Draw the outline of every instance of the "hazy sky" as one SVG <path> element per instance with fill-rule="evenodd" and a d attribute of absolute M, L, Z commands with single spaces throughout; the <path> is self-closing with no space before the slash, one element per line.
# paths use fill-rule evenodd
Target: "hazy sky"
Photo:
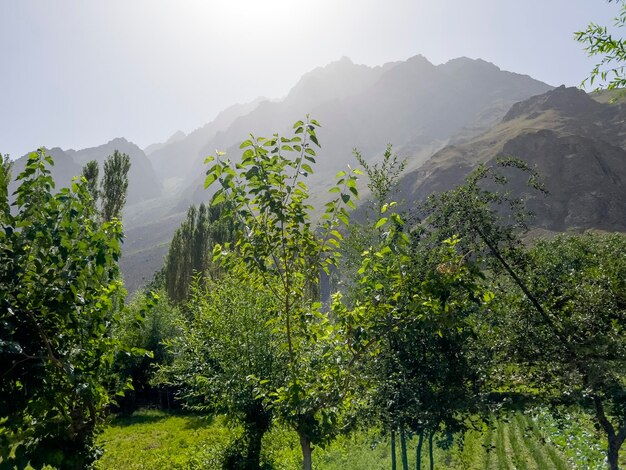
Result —
<path fill-rule="evenodd" d="M 573 39 L 573 31 L 583 29 L 589 21 L 610 25 L 618 7 L 601 0 L 157 0 L 0 0 L 0 152 L 16 157 L 39 146 L 79 148 L 101 144 L 121 135 L 143 146 L 166 139 L 178 129 L 188 132 L 211 120 L 221 110 L 234 103 L 251 101 L 258 96 L 282 98 L 305 72 L 348 55 L 356 63 L 375 65 L 423 54 L 435 65 L 460 56 L 485 59 L 506 70 L 528 74 L 553 85 L 578 85 L 594 64 Z"/>

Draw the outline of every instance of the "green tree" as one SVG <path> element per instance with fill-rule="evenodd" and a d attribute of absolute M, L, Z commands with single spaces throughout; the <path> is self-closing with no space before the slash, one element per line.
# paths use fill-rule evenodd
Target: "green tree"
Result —
<path fill-rule="evenodd" d="M 82 171 L 82 177 L 86 178 L 88 192 L 89 192 L 95 205 L 97 205 L 100 193 L 98 188 L 99 168 L 97 161 L 93 160 L 88 162 L 83 166 Z"/>
<path fill-rule="evenodd" d="M 179 321 L 181 316 L 178 308 L 169 302 L 166 293 L 162 290 L 141 292 L 135 295 L 126 308 L 122 311 L 120 320 L 112 332 L 113 337 L 120 342 L 120 350 L 116 356 L 113 368 L 119 383 L 118 388 L 129 381 L 132 387 L 124 392 L 124 396 L 116 400 L 119 407 L 124 413 L 131 413 L 138 407 L 138 401 L 163 407 L 170 406 L 169 399 L 173 391 L 153 382 L 157 367 L 169 365 L 173 359 L 165 344 L 180 335 Z"/>
<path fill-rule="evenodd" d="M 115 307 L 121 304 L 124 292 L 117 273 L 122 235 L 120 222 L 98 224 L 93 216 L 93 204 L 84 181 L 79 180 L 52 195 L 54 184 L 47 167 L 53 160 L 41 150 L 30 155 L 24 170 L 18 177 L 20 184 L 16 193 L 16 215 L 5 213 L 0 217 L 0 435 L 0 461 L 23 468 L 29 462 L 38 467 L 48 463 L 62 469 L 85 469 L 98 455 L 94 438 L 102 422 L 105 407 L 110 401 L 105 385 L 116 345 L 109 335 L 108 326 L 115 321 Z M 7 207 L 6 194 L 3 190 L 1 205 Z"/>
<path fill-rule="evenodd" d="M 594 417 L 597 425 L 607 437 L 607 456 L 609 468 L 617 470 L 619 451 L 626 437 L 626 236 L 622 234 L 605 235 L 588 233 L 575 236 L 560 236 L 550 241 L 540 240 L 529 251 L 524 267 L 518 271 L 519 279 L 533 297 L 523 296 L 515 282 L 503 283 L 498 290 L 499 306 L 489 320 L 492 343 L 496 345 L 498 361 L 503 365 L 494 367 L 495 386 L 523 396 L 530 400 L 549 404 L 582 407 Z"/>
<path fill-rule="evenodd" d="M 406 166 L 406 159 L 399 159 L 398 155 L 394 154 L 392 145 L 388 143 L 381 162 L 369 165 L 357 148 L 353 152 L 355 157 L 364 170 L 368 178 L 368 188 L 371 194 L 371 198 L 367 201 L 373 210 L 377 219 L 381 213 L 383 206 L 395 200 L 392 198 L 396 193 L 401 175 Z"/>
<path fill-rule="evenodd" d="M 322 444 L 336 432 L 339 412 L 346 396 L 338 388 L 344 384 L 344 369 L 340 367 L 342 348 L 330 318 L 318 300 L 320 275 L 340 257 L 338 249 L 342 236 L 337 230 L 340 223 L 349 221 L 346 206 L 354 206 L 352 200 L 357 194 L 355 173 L 339 172 L 337 185 L 331 191 L 338 196 L 326 205 L 319 228 L 314 226 L 311 219 L 312 207 L 308 202 L 309 192 L 303 178 L 311 174 L 316 154 L 309 143 L 318 144 L 315 128 L 319 125 L 315 120 L 295 122 L 293 137 L 275 136 L 268 138 L 250 136 L 240 147 L 244 150 L 241 161 L 235 164 L 221 159 L 222 155 L 218 154 L 217 161 L 207 172 L 205 188 L 218 181 L 220 187 L 213 197 L 213 205 L 227 199 L 241 227 L 237 243 L 232 246 L 215 246 L 214 253 L 218 259 L 231 254 L 240 258 L 250 271 L 260 276 L 280 307 L 276 313 L 275 328 L 281 339 L 287 370 L 284 381 L 262 389 L 262 394 L 272 403 L 275 414 L 299 434 L 303 457 L 303 469 L 310 470 L 312 465 L 312 444 Z"/>
<path fill-rule="evenodd" d="M 594 415 L 598 426 L 607 434 L 609 467 L 617 470 L 617 455 L 626 435 L 624 399 L 624 348 L 626 344 L 624 333 L 623 273 L 624 257 L 619 251 L 623 238 L 596 241 L 592 238 L 573 239 L 569 242 L 557 241 L 552 245 L 539 243 L 538 248 L 528 254 L 521 240 L 528 215 L 521 200 L 505 192 L 494 192 L 494 185 L 504 187 L 508 180 L 502 172 L 493 167 L 480 166 L 467 179 L 464 185 L 432 198 L 429 204 L 429 223 L 443 233 L 463 233 L 465 247 L 494 285 L 509 283 L 508 292 L 516 292 L 520 299 L 511 313 L 518 329 L 506 328 L 498 330 L 503 335 L 512 334 L 521 351 L 527 351 L 529 355 L 525 358 L 535 375 L 529 374 L 522 384 L 521 405 L 528 399 L 568 402 L 583 406 Z M 529 184 L 539 189 L 538 176 L 517 159 L 506 159 L 499 162 L 504 166 L 520 169 L 529 175 Z M 552 381 L 552 386 L 539 391 L 551 390 L 551 394 L 529 392 L 525 384 L 541 379 L 542 375 Z M 507 357 L 508 346 L 502 346 L 506 339 L 496 335 L 491 347 Z M 508 384 L 513 392 L 508 398 L 520 398 L 519 377 L 508 375 L 512 380 Z M 539 347 L 546 347 L 551 359 L 532 368 L 533 361 L 540 357 Z M 497 382 L 503 371 L 495 366 L 490 375 L 496 381 L 493 387 L 496 391 L 503 385 Z M 510 297 L 505 296 L 505 313 L 516 305 Z M 492 326 L 488 321 L 483 328 L 483 334 L 491 330 Z M 530 327 L 535 334 L 527 334 Z"/>
<path fill-rule="evenodd" d="M 175 233 L 166 256 L 163 271 L 165 287 L 169 298 L 176 303 L 181 303 L 188 299 L 191 284 L 195 276 L 204 276 L 211 267 L 215 274 L 217 267 L 212 264 L 212 251 L 215 244 L 221 244 L 234 241 L 234 235 L 236 231 L 236 220 L 230 217 L 226 217 L 226 208 L 224 204 L 209 206 L 202 204 L 197 209 L 194 205 L 188 210 L 187 217 Z"/>
<path fill-rule="evenodd" d="M 186 319 L 180 323 L 184 332 L 169 344 L 176 359 L 172 366 L 160 368 L 163 380 L 180 388 L 179 397 L 188 408 L 204 412 L 223 413 L 244 427 L 244 435 L 230 448 L 224 468 L 259 469 L 262 438 L 271 426 L 273 415 L 270 404 L 259 391 L 266 383 L 280 382 L 285 371 L 284 356 L 273 332 L 275 317 L 278 307 L 274 298 L 257 275 L 246 272 L 246 267 L 237 262 L 229 267 L 228 273 L 218 279 L 197 279 L 192 287 Z"/>
<path fill-rule="evenodd" d="M 421 443 L 425 433 L 431 439 L 438 430 L 451 433 L 463 430 L 468 416 L 478 411 L 480 388 L 479 370 L 470 347 L 474 333 L 472 318 L 490 296 L 479 284 L 480 274 L 458 249 L 460 245 L 458 238 L 446 239 L 441 246 L 436 239 L 431 244 L 429 239 L 414 233 L 410 237 L 406 231 L 404 222 L 397 214 L 389 213 L 388 206 L 383 206 L 383 217 L 376 226 L 384 230 L 384 236 L 379 244 L 365 251 L 360 276 L 359 306 L 365 308 L 367 320 L 361 325 L 369 341 L 376 345 L 365 370 L 369 378 L 370 388 L 369 392 L 370 408 L 386 430 L 400 434 L 403 466 L 407 465 L 405 434 L 410 432 L 420 436 L 417 453 L 421 463 Z"/>
<path fill-rule="evenodd" d="M 393 151 L 393 147 L 390 143 L 384 152 L 382 161 L 372 164 L 367 162 L 358 150 L 354 149 L 353 154 L 363 169 L 368 181 L 367 186 L 369 191 L 369 195 L 356 210 L 347 229 L 348 234 L 341 244 L 342 255 L 338 272 L 333 273 L 333 279 L 342 292 L 344 301 L 354 304 L 354 297 L 358 295 L 358 289 L 355 283 L 362 261 L 362 252 L 381 242 L 382 229 L 373 228 L 380 218 L 383 205 L 390 203 L 397 200 L 397 193 L 400 177 L 406 165 L 406 160 L 398 157 Z M 398 203 L 394 203 L 396 208 Z"/>
<path fill-rule="evenodd" d="M 128 175 L 131 165 L 130 159 L 128 155 L 115 150 L 113 154 L 106 159 L 104 163 L 104 176 L 101 183 L 100 194 L 102 199 L 101 210 L 101 216 L 104 221 L 111 221 L 115 218 L 120 218 L 122 210 L 126 202 L 127 191 L 128 187 Z"/>
<path fill-rule="evenodd" d="M 444 240 L 409 223 L 397 212 L 398 204 L 389 200 L 395 192 L 404 163 L 397 158 L 389 145 L 380 163 L 369 164 L 355 152 L 369 179 L 368 186 L 372 197 L 367 208 L 365 227 L 360 230 L 357 246 L 361 265 L 354 277 L 358 280 L 355 296 L 357 307 L 364 309 L 366 322 L 360 326 L 366 333 L 359 333 L 360 341 L 367 335 L 370 347 L 376 352 L 366 355 L 364 374 L 368 379 L 369 411 L 392 436 L 392 469 L 396 466 L 394 450 L 396 433 L 400 436 L 402 464 L 405 469 L 408 463 L 405 435 L 410 432 L 418 434 L 422 443 L 424 432 L 431 440 L 436 431 L 454 432 L 462 429 L 468 413 L 475 411 L 478 403 L 478 373 L 469 346 L 473 333 L 471 318 L 482 305 L 479 272 L 457 251 L 458 237 Z M 417 444 L 418 461 L 421 461 L 421 444 Z"/>
<path fill-rule="evenodd" d="M 623 64 L 626 60 L 626 39 L 619 37 L 615 37 L 611 34 L 606 26 L 590 23 L 586 30 L 576 32 L 575 37 L 577 41 L 585 45 L 585 49 L 590 57 L 600 56 L 600 60 L 591 71 L 589 78 L 582 82 L 583 87 L 588 81 L 591 86 L 597 81 L 606 86 L 608 90 L 626 88 L 626 77 Z M 626 23 L 626 2 L 622 0 L 614 0 L 619 6 L 619 13 L 615 20 L 615 28 L 622 28 Z"/>
<path fill-rule="evenodd" d="M 9 156 L 0 154 L 0 221 L 2 221 L 4 217 L 9 217 L 10 214 L 10 210 L 8 194 L 8 187 L 11 181 L 12 175 L 12 162 L 9 158 Z"/>

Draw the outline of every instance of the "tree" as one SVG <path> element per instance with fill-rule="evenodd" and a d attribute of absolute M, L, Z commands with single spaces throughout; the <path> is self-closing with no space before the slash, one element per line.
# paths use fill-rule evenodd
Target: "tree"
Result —
<path fill-rule="evenodd" d="M 590 23 L 586 30 L 576 32 L 575 37 L 578 42 L 586 45 L 585 49 L 590 57 L 601 56 L 600 61 L 592 70 L 588 79 L 583 80 L 582 85 L 584 87 L 588 80 L 591 86 L 597 81 L 603 82 L 609 90 L 622 88 L 626 87 L 626 77 L 623 64 L 626 60 L 626 40 L 614 37 L 609 31 L 606 26 L 602 26 L 594 23 Z M 618 15 L 615 19 L 615 27 L 622 28 L 626 23 L 626 2 L 623 0 L 614 0 L 619 6 L 620 10 Z"/>
<path fill-rule="evenodd" d="M 212 262 L 212 251 L 215 244 L 221 244 L 234 241 L 234 235 L 236 231 L 236 220 L 225 216 L 226 210 L 224 203 L 209 207 L 202 203 L 197 209 L 194 205 L 188 210 L 187 217 L 175 233 L 166 256 L 163 271 L 166 291 L 170 299 L 177 303 L 182 303 L 188 299 L 190 287 L 195 276 L 204 276 L 210 268 L 216 269 Z"/>
<path fill-rule="evenodd" d="M 364 252 L 363 266 L 359 272 L 361 288 L 358 299 L 367 313 L 366 320 L 362 326 L 363 332 L 375 346 L 366 369 L 370 384 L 370 406 L 387 431 L 400 433 L 404 469 L 407 464 L 405 434 L 411 432 L 420 436 L 417 453 L 421 463 L 421 443 L 425 433 L 432 443 L 433 434 L 441 430 L 451 433 L 464 429 L 466 417 L 478 411 L 481 382 L 477 365 L 470 346 L 474 335 L 472 317 L 490 297 L 480 285 L 480 274 L 459 250 L 459 238 L 446 239 L 441 246 L 437 240 L 431 245 L 428 238 L 414 233 L 409 237 L 403 220 L 383 205 L 383 217 L 376 225 L 385 231 L 380 244 Z"/>
<path fill-rule="evenodd" d="M 512 341 L 526 355 L 518 356 L 514 369 L 526 371 L 526 382 L 520 384 L 519 377 L 508 373 L 509 398 L 521 398 L 521 406 L 527 399 L 538 399 L 547 402 L 575 403 L 586 408 L 596 419 L 597 425 L 607 434 L 609 467 L 617 470 L 617 455 L 626 435 L 623 367 L 625 362 L 624 307 L 623 297 L 624 257 L 620 251 L 623 237 L 595 240 L 591 237 L 543 244 L 527 253 L 519 235 L 525 230 L 528 214 L 521 200 L 506 193 L 494 192 L 493 185 L 505 186 L 509 180 L 494 167 L 479 166 L 467 179 L 464 185 L 432 198 L 429 203 L 429 223 L 444 233 L 463 233 L 465 245 L 483 271 L 496 287 L 500 284 L 508 285 L 500 294 L 504 299 L 505 310 L 513 319 L 509 328 L 498 329 L 501 335 L 514 335 L 510 340 L 496 335 L 491 347 L 506 358 Z M 538 176 L 517 159 L 506 159 L 499 162 L 505 167 L 517 168 L 530 175 L 529 184 L 539 189 Z M 490 375 L 496 391 L 502 387 L 502 374 L 512 369 L 500 370 L 497 359 Z M 537 394 L 527 387 L 526 383 L 544 384 Z M 519 300 L 514 302 L 507 292 L 517 292 Z M 493 327 L 488 320 L 483 329 L 488 331 Z M 539 348 L 545 348 L 546 356 L 541 355 Z"/>
<path fill-rule="evenodd" d="M 489 319 L 491 335 L 501 361 L 506 361 L 507 367 L 495 367 L 496 387 L 551 405 L 580 406 L 594 416 L 598 427 L 607 437 L 607 459 L 610 470 L 617 469 L 619 451 L 626 437 L 626 236 L 622 234 L 605 235 L 588 233 L 583 235 L 560 236 L 550 241 L 540 240 L 529 250 L 525 265 L 519 272 L 520 280 L 533 297 L 522 295 L 513 282 L 503 283 L 497 291 L 500 297 L 499 306 Z"/>
<path fill-rule="evenodd" d="M 171 363 L 173 359 L 165 344 L 180 335 L 179 321 L 181 316 L 178 308 L 171 304 L 163 290 L 146 290 L 135 295 L 121 314 L 119 322 L 112 331 L 112 336 L 120 343 L 113 367 L 120 388 L 130 380 L 130 389 L 124 391 L 124 396 L 115 400 L 122 412 L 130 414 L 139 406 L 156 405 L 164 408 L 170 406 L 170 398 L 173 394 L 173 390 L 154 383 L 154 378 L 157 368 Z"/>
<path fill-rule="evenodd" d="M 393 146 L 388 144 L 384 153 L 381 163 L 368 164 L 360 152 L 355 148 L 353 152 L 355 157 L 364 170 L 368 178 L 368 187 L 372 197 L 368 201 L 374 211 L 375 217 L 378 218 L 381 213 L 383 206 L 393 201 L 392 197 L 397 189 L 399 183 L 400 177 L 406 166 L 406 159 L 401 159 L 395 154 L 393 154 Z"/>
<path fill-rule="evenodd" d="M 126 202 L 126 198 L 128 186 L 128 174 L 131 164 L 130 159 L 128 155 L 115 150 L 113 154 L 106 159 L 104 163 L 104 177 L 101 183 L 100 194 L 102 198 L 101 214 L 104 221 L 111 221 L 115 218 L 120 218 L 122 210 Z"/>
<path fill-rule="evenodd" d="M 75 180 L 71 187 L 52 194 L 54 184 L 47 167 L 54 162 L 41 150 L 29 156 L 24 170 L 18 177 L 20 184 L 16 192 L 16 214 L 5 213 L 0 216 L 0 422 L 0 461 L 23 468 L 29 462 L 38 467 L 48 464 L 64 469 L 84 469 L 99 456 L 94 440 L 110 397 L 105 386 L 115 348 L 115 341 L 109 337 L 108 326 L 115 322 L 115 307 L 121 304 L 124 292 L 117 273 L 122 235 L 119 221 L 98 224 L 93 217 L 94 207 L 86 185 L 83 180 Z M 7 208 L 6 191 L 0 194 L 0 206 Z M 0 182 L 7 171 L 2 167 Z"/>
<path fill-rule="evenodd" d="M 96 206 L 99 198 L 100 193 L 98 187 L 99 167 L 97 161 L 93 160 L 88 162 L 82 169 L 82 176 L 86 179 L 87 183 L 87 188 L 90 195 L 93 201 Z"/>
<path fill-rule="evenodd" d="M 235 262 L 224 275 L 217 279 L 197 279 L 191 289 L 191 295 L 186 307 L 188 311 L 187 319 L 180 322 L 183 333 L 169 344 L 175 358 L 173 365 L 161 367 L 161 379 L 180 388 L 179 397 L 188 408 L 204 412 L 223 413 L 244 427 L 244 434 L 229 450 L 224 467 L 235 469 L 259 469 L 262 438 L 272 424 L 273 414 L 270 404 L 259 391 L 266 383 L 280 382 L 286 370 L 279 343 L 272 331 L 277 309 L 276 300 L 255 273 L 249 273 L 241 263 Z"/>
<path fill-rule="evenodd" d="M 0 221 L 3 221 L 5 217 L 10 217 L 10 210 L 8 194 L 8 187 L 11 181 L 12 175 L 12 162 L 9 158 L 9 156 L 0 154 Z"/>
<path fill-rule="evenodd" d="M 366 215 L 366 227 L 360 230 L 357 244 L 360 262 L 355 296 L 357 308 L 364 311 L 357 340 L 373 351 L 366 355 L 361 373 L 369 379 L 365 394 L 370 412 L 392 436 L 392 469 L 396 466 L 394 450 L 396 433 L 400 436 L 402 464 L 405 469 L 408 465 L 406 435 L 412 432 L 420 436 L 417 453 L 421 462 L 421 444 L 425 433 L 431 439 L 438 430 L 452 432 L 462 429 L 467 415 L 477 409 L 479 393 L 478 371 L 470 346 L 474 334 L 471 318 L 483 305 L 483 289 L 479 284 L 480 274 L 458 250 L 460 240 L 456 237 L 444 239 L 406 222 L 403 215 L 397 213 L 398 204 L 390 199 L 395 190 L 404 162 L 393 156 L 389 145 L 380 163 L 369 164 L 355 151 L 357 157 L 369 178 L 368 187 L 372 196 Z"/>
<path fill-rule="evenodd" d="M 302 180 L 311 173 L 316 154 L 310 143 L 318 145 L 315 129 L 320 125 L 314 120 L 299 121 L 294 124 L 294 137 L 251 137 L 240 145 L 244 150 L 241 161 L 236 163 L 222 160 L 223 154 L 218 154 L 216 163 L 208 170 L 205 188 L 216 182 L 220 185 L 213 198 L 213 204 L 228 200 L 232 216 L 238 218 L 240 231 L 235 245 L 215 246 L 214 253 L 217 259 L 232 256 L 239 257 L 249 270 L 260 276 L 280 307 L 276 313 L 275 328 L 281 339 L 287 369 L 284 380 L 261 389 L 263 394 L 272 405 L 277 416 L 299 433 L 305 470 L 311 470 L 312 444 L 323 444 L 337 429 L 338 413 L 345 396 L 338 388 L 345 383 L 344 369 L 340 368 L 342 347 L 329 316 L 317 299 L 321 272 L 326 271 L 339 257 L 338 249 L 342 236 L 337 230 L 340 223 L 349 221 L 346 206 L 353 207 L 352 198 L 358 195 L 354 171 L 339 172 L 337 185 L 331 191 L 338 196 L 326 205 L 319 228 L 311 222 L 312 207 L 308 203 L 308 188 Z"/>
<path fill-rule="evenodd" d="M 354 155 L 363 169 L 368 182 L 369 197 L 357 208 L 347 229 L 348 235 L 342 243 L 341 247 L 342 255 L 338 272 L 334 273 L 335 281 L 341 289 L 343 296 L 343 301 L 353 304 L 355 296 L 358 296 L 358 288 L 355 284 L 362 261 L 362 252 L 380 243 L 383 230 L 374 228 L 380 217 L 383 205 L 393 202 L 397 209 L 397 190 L 400 177 L 406 165 L 406 160 L 398 157 L 393 151 L 392 145 L 388 143 L 381 162 L 372 164 L 368 163 L 357 149 L 353 150 Z"/>

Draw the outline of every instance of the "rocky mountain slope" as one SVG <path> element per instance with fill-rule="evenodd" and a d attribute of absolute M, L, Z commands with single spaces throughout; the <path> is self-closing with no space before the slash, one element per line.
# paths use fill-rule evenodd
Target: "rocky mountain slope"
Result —
<path fill-rule="evenodd" d="M 536 215 L 533 226 L 553 231 L 594 229 L 626 231 L 626 107 L 623 103 L 609 104 L 604 97 L 595 97 L 575 88 L 561 87 L 513 105 L 502 121 L 483 134 L 462 144 L 448 146 L 436 153 L 420 168 L 407 174 L 402 181 L 404 198 L 411 201 L 422 200 L 432 193 L 449 189 L 462 182 L 466 174 L 479 163 L 492 163 L 497 156 L 514 156 L 522 159 L 538 170 L 549 193 L 545 198 L 526 188 L 523 181 L 513 179 L 510 186 L 526 199 L 527 205 Z"/>

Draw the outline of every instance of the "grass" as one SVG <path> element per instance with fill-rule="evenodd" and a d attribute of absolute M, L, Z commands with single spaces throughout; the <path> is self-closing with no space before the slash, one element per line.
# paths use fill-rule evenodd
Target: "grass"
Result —
<path fill-rule="evenodd" d="M 519 414 L 480 429 L 471 429 L 462 436 L 457 436 L 444 448 L 440 445 L 434 445 L 435 468 L 460 470 L 505 469 L 549 469 L 564 470 L 576 468 L 605 468 L 600 436 L 589 430 L 588 423 L 571 417 L 568 428 L 559 423 L 546 412 L 531 416 Z M 99 439 L 105 451 L 97 466 L 98 470 L 129 469 L 221 469 L 220 464 L 229 446 L 240 434 L 240 429 L 231 425 L 223 417 L 209 418 L 184 414 L 169 414 L 159 411 L 139 411 L 130 417 L 114 419 Z M 383 436 L 373 428 L 338 437 L 329 447 L 315 449 L 313 455 L 315 468 L 319 470 L 390 469 L 390 444 L 388 436 Z M 268 470 L 289 470 L 301 468 L 299 442 L 296 433 L 276 426 L 264 437 L 262 458 Z M 412 437 L 408 442 L 409 468 L 415 469 L 417 437 Z M 425 439 L 422 454 L 422 469 L 428 469 L 428 440 Z M 435 442 L 443 443 L 443 436 L 437 436 Z"/>
<path fill-rule="evenodd" d="M 105 452 L 97 465 L 97 469 L 124 469 L 128 470 L 143 469 L 163 469 L 218 468 L 222 453 L 237 433 L 235 429 L 230 429 L 225 420 L 220 417 L 212 419 L 189 415 L 169 414 L 159 411 L 146 411 L 139 411 L 130 417 L 114 419 L 111 424 L 100 437 L 99 442 L 104 446 Z"/>

